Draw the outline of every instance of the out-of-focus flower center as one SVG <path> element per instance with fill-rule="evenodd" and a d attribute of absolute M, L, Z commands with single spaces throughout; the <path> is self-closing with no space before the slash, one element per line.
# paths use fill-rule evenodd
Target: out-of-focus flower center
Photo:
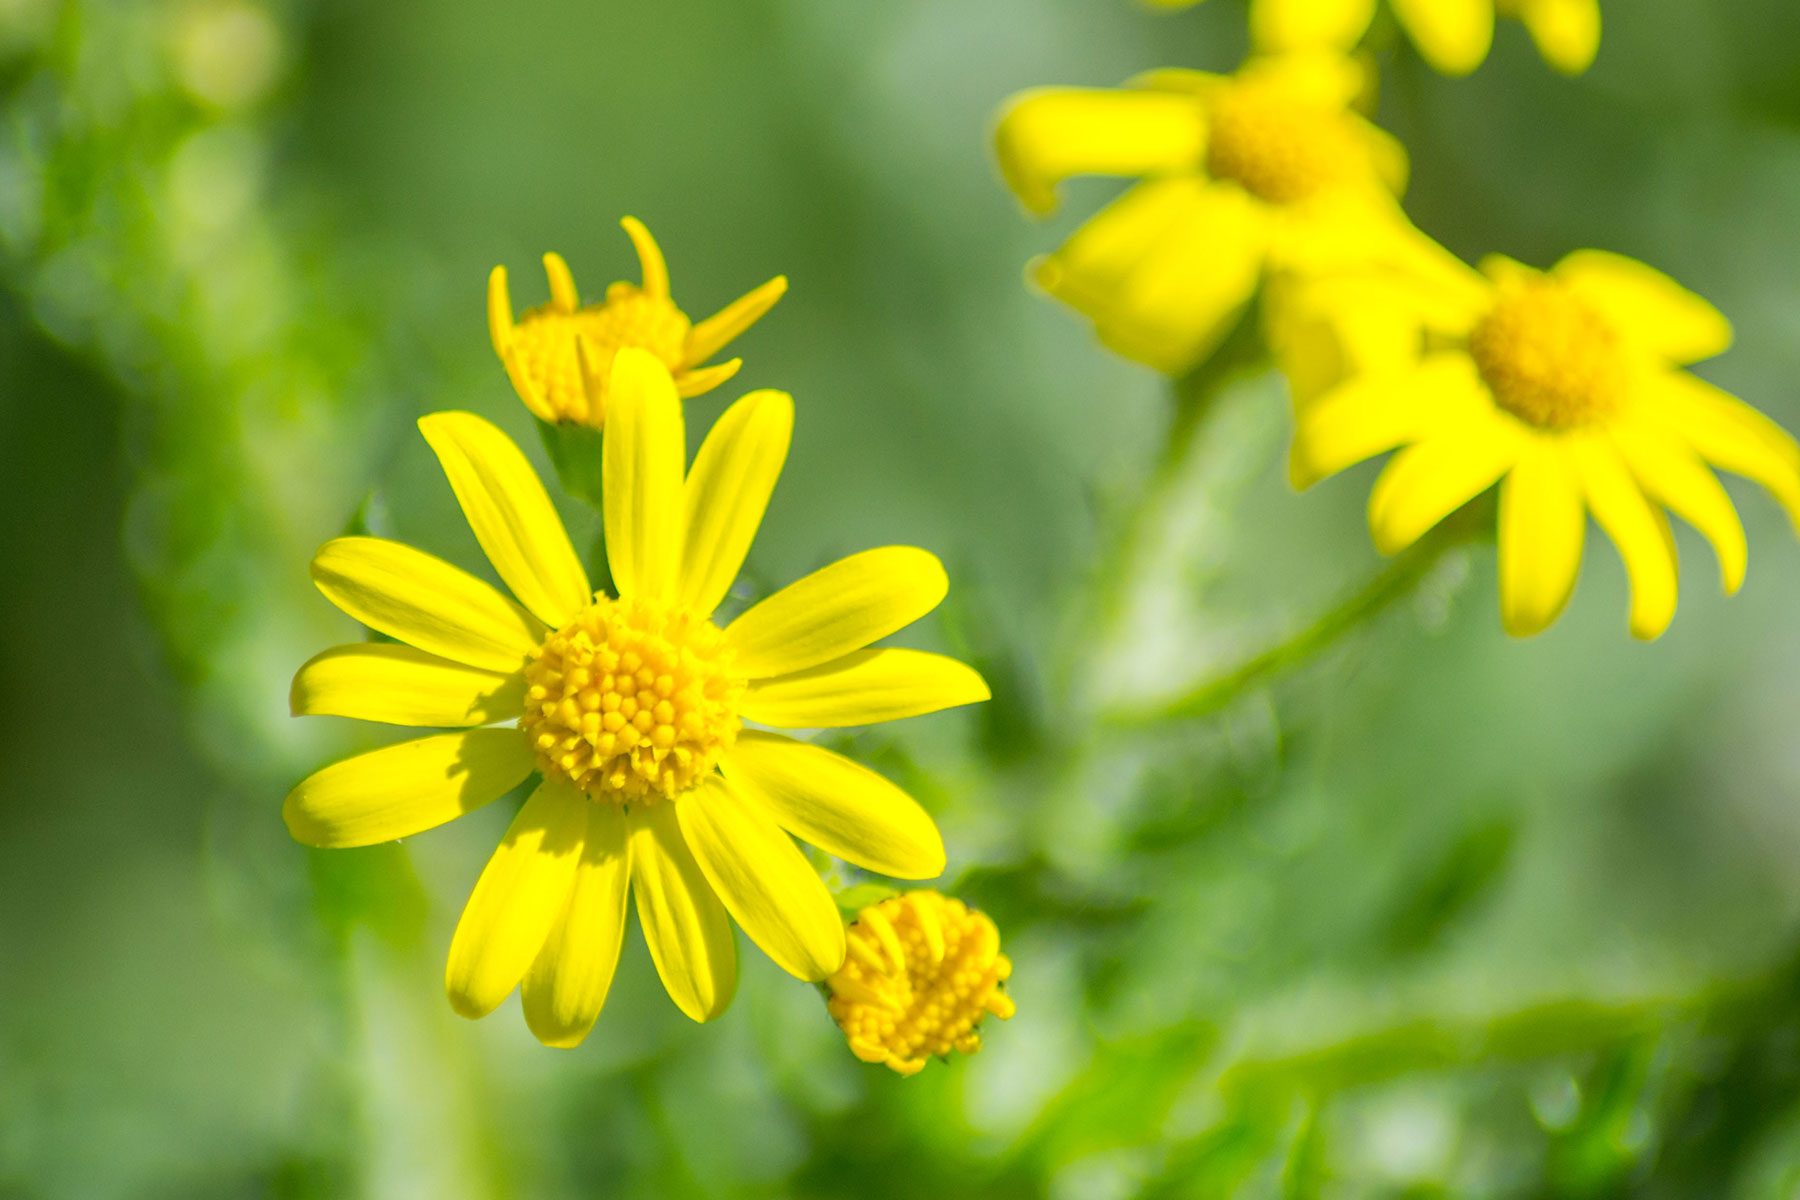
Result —
<path fill-rule="evenodd" d="M 513 342 L 522 368 L 548 407 L 562 421 L 600 426 L 604 419 L 604 387 L 616 351 L 629 345 L 651 351 L 674 372 L 682 367 L 690 320 L 668 299 L 649 295 L 628 282 L 610 286 L 604 303 L 567 312 L 548 304 L 527 312 L 513 328 Z M 578 334 L 589 343 L 588 367 L 593 373 L 592 381 L 585 379 L 577 347 Z"/>
<path fill-rule="evenodd" d="M 1555 279 L 1543 278 L 1503 289 L 1499 300 L 1470 334 L 1469 351 L 1498 406 L 1530 425 L 1549 430 L 1572 429 L 1602 420 L 1615 412 L 1626 389 L 1626 371 L 1617 330 L 1602 316 Z"/>
<path fill-rule="evenodd" d="M 863 909 L 847 931 L 848 956 L 842 968 L 827 980 L 829 1012 L 847 1037 L 851 1050 L 863 1061 L 883 1064 L 906 1076 L 921 1070 L 929 1058 L 957 1051 L 972 1053 L 980 1048 L 979 1023 L 988 1013 L 1007 1020 L 1016 1009 L 1000 985 L 1011 975 L 1012 963 L 999 949 L 999 931 L 986 915 L 933 891 L 913 891 Z"/>
<path fill-rule="evenodd" d="M 732 656 L 721 631 L 705 618 L 638 600 L 616 600 L 600 595 L 591 606 L 546 639 L 526 668 L 527 706 L 520 723 L 546 776 L 568 778 L 594 798 L 621 804 L 654 802 L 679 796 L 705 777 L 734 742 L 740 726 L 737 709 L 746 681 L 732 671 Z"/>
<path fill-rule="evenodd" d="M 1262 87 L 1242 86 L 1223 89 L 1212 103 L 1206 169 L 1214 178 L 1234 181 L 1259 198 L 1276 205 L 1300 202 L 1345 180 L 1355 169 L 1354 151 L 1341 113 L 1321 106 L 1301 103 Z"/>

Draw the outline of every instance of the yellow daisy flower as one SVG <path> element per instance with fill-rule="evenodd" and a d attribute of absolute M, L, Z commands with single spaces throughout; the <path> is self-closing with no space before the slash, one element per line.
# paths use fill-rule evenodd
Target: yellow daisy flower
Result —
<path fill-rule="evenodd" d="M 627 347 L 617 354 L 607 388 L 612 411 L 604 432 L 604 531 L 616 597 L 594 592 L 542 485 L 517 447 L 488 422 L 465 412 L 434 413 L 420 422 L 487 557 L 518 602 L 436 557 L 392 541 L 354 536 L 327 542 L 311 564 L 316 585 L 339 609 L 398 642 L 340 645 L 306 663 L 293 681 L 293 712 L 456 729 L 357 756 L 314 773 L 288 795 L 283 813 L 293 837 L 315 847 L 357 847 L 409 836 L 453 820 L 542 774 L 471 894 L 450 948 L 446 985 L 455 1010 L 473 1018 L 491 1012 L 520 982 L 528 1025 L 544 1044 L 569 1047 L 583 1040 L 602 1007 L 619 953 L 629 889 L 659 976 L 681 1011 L 702 1022 L 724 1010 L 735 990 L 736 956 L 728 913 L 776 963 L 802 979 L 821 980 L 842 965 L 846 939 L 833 899 L 789 834 L 875 872 L 902 878 L 930 878 L 945 864 L 940 834 L 923 808 L 884 778 L 828 750 L 763 729 L 842 727 L 887 721 L 987 699 L 986 683 L 962 662 L 917 650 L 868 647 L 933 610 L 947 592 L 943 567 L 926 551 L 897 546 L 854 554 L 779 591 L 720 627 L 711 618 L 743 561 L 785 458 L 793 422 L 790 397 L 770 390 L 745 395 L 718 420 L 685 476 L 684 424 L 675 382 L 651 353 Z"/>
<path fill-rule="evenodd" d="M 1117 352 L 1168 373 L 1178 373 L 1215 349 L 1269 274 L 1284 271 L 1312 272 L 1407 256 L 1414 233 L 1395 203 L 1407 171 L 1403 148 L 1350 108 L 1364 84 L 1360 68 L 1338 56 L 1305 55 L 1254 61 L 1231 77 L 1176 70 L 1154 72 L 1123 89 L 1040 89 L 1016 97 L 998 122 L 997 148 L 1005 178 L 1027 209 L 1042 216 L 1055 210 L 1057 184 L 1082 173 L 1144 178 L 1082 227 L 1062 248 L 1033 265 L 1036 283 L 1092 320 L 1102 341 Z"/>
<path fill-rule="evenodd" d="M 642 285 L 612 282 L 602 303 L 582 306 L 570 270 L 559 254 L 546 254 L 543 259 L 552 300 L 514 319 L 505 267 L 496 265 L 489 277 L 488 318 L 493 345 L 522 401 L 543 421 L 602 427 L 606 418 L 606 385 L 614 356 L 624 347 L 638 347 L 654 355 L 673 374 L 681 397 L 699 396 L 730 379 L 742 365 L 736 358 L 710 366 L 701 365 L 762 317 L 786 293 L 787 278 L 777 276 L 696 324 L 672 301 L 665 259 L 645 225 L 629 216 L 620 223 L 634 245 L 641 263 Z"/>
<path fill-rule="evenodd" d="M 1301 487 L 1383 452 L 1398 449 L 1374 485 L 1369 505 L 1372 534 L 1383 553 L 1398 553 L 1459 507 L 1499 483 L 1500 607 L 1507 632 L 1524 637 L 1542 631 L 1561 613 L 1576 583 L 1589 513 L 1618 548 L 1631 579 L 1630 632 L 1652 640 L 1665 630 L 1677 607 L 1677 562 L 1665 508 L 1700 530 L 1717 552 L 1726 594 L 1736 593 L 1746 572 L 1747 546 L 1739 516 L 1711 467 L 1745 476 L 1768 489 L 1800 525 L 1800 444 L 1750 406 L 1680 368 L 1723 353 L 1733 339 L 1730 324 L 1713 306 L 1648 266 L 1614 254 L 1588 250 L 1573 253 L 1547 273 L 1496 257 L 1478 274 L 1465 268 L 1458 292 L 1434 291 L 1408 315 L 1387 293 L 1366 306 L 1348 283 L 1338 301 L 1364 314 L 1385 313 L 1400 331 L 1352 333 L 1364 350 L 1341 353 L 1340 362 L 1364 364 L 1341 385 L 1300 408 L 1291 466 Z M 1411 338 L 1411 352 L 1395 353 L 1396 338 Z"/>
<path fill-rule="evenodd" d="M 977 1052 L 981 1045 L 979 1023 L 988 1015 L 1009 1020 L 1016 1007 L 1003 988 L 1013 965 L 1000 951 L 998 930 L 987 915 L 929 889 L 899 894 L 862 909 L 847 931 L 848 955 L 842 967 L 826 980 L 829 1010 L 859 1060 L 884 1065 L 903 1076 L 917 1074 L 931 1056 Z"/>
<path fill-rule="evenodd" d="M 1391 9 L 1424 58 L 1441 73 L 1464 76 L 1478 68 L 1490 53 L 1497 14 L 1521 19 L 1547 62 L 1565 74 L 1581 74 L 1593 64 L 1601 41 L 1602 21 L 1598 0 L 1389 0 Z M 1252 41 L 1262 51 L 1275 53 L 1314 48 L 1350 49 L 1361 40 L 1376 12 L 1376 0 L 1251 0 Z M 1152 0 L 1164 8 L 1188 7 L 1199 0 Z"/>

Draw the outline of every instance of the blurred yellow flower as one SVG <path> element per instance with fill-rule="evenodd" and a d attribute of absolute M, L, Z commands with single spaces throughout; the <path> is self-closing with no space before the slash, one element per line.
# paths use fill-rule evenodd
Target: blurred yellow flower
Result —
<path fill-rule="evenodd" d="M 1338 55 L 1299 55 L 1251 62 L 1232 77 L 1173 70 L 1153 72 L 1123 89 L 1041 89 L 1016 96 L 997 124 L 997 154 L 1007 182 L 1030 212 L 1042 215 L 1055 210 L 1057 184 L 1081 173 L 1144 178 L 1082 227 L 1060 249 L 1034 264 L 1034 278 L 1044 289 L 1091 319 L 1101 340 L 1116 352 L 1174 374 L 1206 356 L 1231 328 L 1267 276 L 1286 271 L 1306 273 L 1407 257 L 1416 237 L 1394 199 L 1405 183 L 1406 157 L 1398 143 L 1350 109 L 1364 85 L 1363 70 Z"/>
<path fill-rule="evenodd" d="M 1347 380 L 1300 407 L 1291 465 L 1296 484 L 1304 486 L 1375 455 L 1399 448 L 1374 485 L 1368 508 L 1373 536 L 1383 553 L 1398 553 L 1469 500 L 1498 483 L 1501 613 L 1508 632 L 1522 636 L 1542 631 L 1561 613 L 1576 583 L 1589 513 L 1619 549 L 1631 580 L 1630 630 L 1638 638 L 1654 639 L 1666 629 L 1677 607 L 1677 562 L 1665 508 L 1697 528 L 1715 547 L 1727 595 L 1740 588 L 1746 568 L 1747 540 L 1736 510 L 1710 467 L 1745 476 L 1768 489 L 1800 525 L 1800 447 L 1785 431 L 1744 403 L 1680 368 L 1727 350 L 1733 332 L 1716 308 L 1640 262 L 1589 249 L 1572 254 L 1546 274 L 1501 257 L 1488 260 L 1481 275 L 1463 268 L 1463 287 L 1431 291 L 1409 312 L 1388 279 L 1360 292 L 1354 280 L 1340 281 L 1334 303 L 1362 323 L 1307 369 L 1320 378 L 1340 368 Z"/>
<path fill-rule="evenodd" d="M 917 1074 L 931 1056 L 976 1052 L 982 1044 L 978 1025 L 987 1014 L 1009 1020 L 1016 1008 L 1003 988 L 1013 966 L 1000 949 L 998 930 L 986 915 L 931 890 L 914 890 L 861 909 L 847 931 L 848 955 L 842 967 L 826 980 L 829 1010 L 858 1059 L 887 1066 L 901 1075 Z"/>
<path fill-rule="evenodd" d="M 944 569 L 930 553 L 904 546 L 872 550 L 841 560 L 764 599 L 721 628 L 710 619 L 743 561 L 787 453 L 793 420 L 790 397 L 770 390 L 744 396 L 719 419 L 684 478 L 685 432 L 677 389 L 665 366 L 646 351 L 627 347 L 613 361 L 604 442 L 604 531 L 617 597 L 594 593 L 544 488 L 518 448 L 490 423 L 465 412 L 434 413 L 420 422 L 487 557 L 518 601 L 435 557 L 390 540 L 349 536 L 324 545 L 311 566 L 318 588 L 345 613 L 401 643 L 361 643 L 329 649 L 301 668 L 291 689 L 294 713 L 459 729 L 377 750 L 319 770 L 288 795 L 283 815 L 294 838 L 317 847 L 362 846 L 415 835 L 497 799 L 538 770 L 543 779 L 519 812 L 470 897 L 450 948 L 446 986 L 456 1011 L 475 1018 L 493 1010 L 522 981 L 525 1019 L 545 1044 L 577 1045 L 599 1015 L 618 959 L 629 887 L 657 970 L 676 1005 L 697 1021 L 718 1015 L 734 993 L 737 960 L 727 913 L 786 971 L 819 981 L 842 965 L 845 936 L 833 898 L 788 834 L 871 870 L 902 878 L 930 878 L 945 864 L 940 834 L 923 808 L 884 778 L 828 750 L 742 723 L 787 728 L 853 727 L 987 699 L 987 686 L 969 666 L 938 654 L 868 646 L 929 613 L 947 593 Z"/>
<path fill-rule="evenodd" d="M 563 259 L 553 252 L 543 257 L 552 300 L 514 320 L 505 267 L 496 265 L 489 277 L 488 316 L 492 343 L 522 401 L 543 421 L 602 427 L 606 417 L 606 386 L 614 355 L 624 347 L 638 347 L 654 355 L 674 376 L 681 397 L 702 395 L 735 375 L 742 363 L 736 358 L 710 366 L 701 365 L 762 317 L 786 293 L 786 277 L 776 276 L 696 325 L 671 299 L 666 261 L 646 227 L 633 217 L 620 221 L 641 259 L 642 285 L 612 282 L 602 303 L 581 306 L 572 274 Z"/>
<path fill-rule="evenodd" d="M 1467 75 L 1482 64 L 1491 48 L 1497 14 L 1522 20 L 1546 61 L 1565 74 L 1581 74 L 1594 62 L 1601 41 L 1602 21 L 1598 0 L 1389 0 L 1390 7 L 1420 52 L 1434 68 L 1446 74 Z M 1281 52 L 1318 48 L 1349 49 L 1361 40 L 1375 14 L 1377 0 L 1251 0 L 1252 41 L 1262 52 Z M 1151 0 L 1162 7 L 1188 7 L 1199 0 Z"/>

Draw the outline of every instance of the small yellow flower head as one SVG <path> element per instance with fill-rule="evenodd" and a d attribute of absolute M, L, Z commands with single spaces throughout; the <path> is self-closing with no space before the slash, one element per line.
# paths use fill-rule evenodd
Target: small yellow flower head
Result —
<path fill-rule="evenodd" d="M 1276 319 L 1289 332 L 1277 349 L 1294 379 L 1298 416 L 1290 471 L 1300 487 L 1389 450 L 1397 451 L 1375 483 L 1369 502 L 1370 526 L 1379 550 L 1397 554 L 1470 500 L 1497 486 L 1500 608 L 1507 632 L 1526 637 L 1546 629 L 1563 611 L 1578 581 L 1589 516 L 1618 549 L 1631 582 L 1630 631 L 1644 640 L 1660 637 L 1677 611 L 1678 571 L 1669 515 L 1684 519 L 1712 542 L 1727 595 L 1741 587 L 1747 567 L 1746 530 L 1714 470 L 1739 474 L 1767 488 L 1800 527 L 1800 444 L 1765 415 L 1683 369 L 1727 350 L 1732 326 L 1713 305 L 1644 264 L 1611 253 L 1577 251 L 1543 273 L 1502 257 L 1489 258 L 1479 275 L 1461 266 L 1459 283 L 1443 272 L 1412 292 L 1397 278 L 1349 277 L 1313 286 L 1338 315 L 1335 336 L 1320 295 L 1293 297 L 1302 312 Z"/>
<path fill-rule="evenodd" d="M 987 1014 L 1009 1020 L 1016 1008 L 1003 988 L 1013 965 L 1000 951 L 999 934 L 990 917 L 931 890 L 914 890 L 863 908 L 847 931 L 848 955 L 843 966 L 826 980 L 829 1013 L 844 1032 L 853 1053 L 865 1062 L 884 1064 L 901 1075 L 917 1074 L 931 1056 L 976 1052 L 982 1044 L 978 1025 Z"/>
<path fill-rule="evenodd" d="M 1171 374 L 1183 371 L 1215 348 L 1268 278 L 1277 273 L 1309 273 L 1393 257 L 1412 229 L 1395 202 L 1408 170 L 1403 149 L 1355 110 L 1368 80 L 1364 69 L 1339 54 L 1310 53 L 1252 61 L 1230 77 L 1174 70 L 1152 72 L 1123 89 L 1039 89 L 1015 98 L 999 122 L 995 138 L 1002 173 L 1027 210 L 1040 215 L 1054 211 L 1061 182 L 1085 174 L 1142 177 L 1143 181 L 1096 215 L 1060 248 L 1033 265 L 1037 285 L 1093 321 L 1101 341 L 1116 352 Z"/>
<path fill-rule="evenodd" d="M 741 724 L 736 711 L 748 681 L 733 671 L 733 655 L 720 629 L 700 616 L 638 599 L 619 601 L 603 596 L 548 638 L 525 670 L 527 708 L 520 720 L 546 777 L 567 778 L 592 797 L 615 804 L 655 802 L 684 794 L 712 772 L 723 753 L 732 747 Z"/>
<path fill-rule="evenodd" d="M 582 306 L 570 270 L 559 254 L 545 254 L 544 263 L 551 293 L 551 302 L 528 311 L 514 321 L 505 267 L 495 266 L 489 278 L 488 315 L 493 345 L 522 401 L 541 420 L 601 427 L 605 421 L 607 384 L 615 355 L 626 346 L 646 350 L 668 368 L 682 397 L 699 396 L 731 378 L 741 366 L 740 358 L 709 366 L 700 366 L 763 315 L 786 293 L 786 278 L 777 276 L 696 325 L 671 299 L 666 261 L 645 225 L 628 216 L 620 223 L 636 248 L 641 264 L 642 284 L 611 283 L 602 303 Z"/>

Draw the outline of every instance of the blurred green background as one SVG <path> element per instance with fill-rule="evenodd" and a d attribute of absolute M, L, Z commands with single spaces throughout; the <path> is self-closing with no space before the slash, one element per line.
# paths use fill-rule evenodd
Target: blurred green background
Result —
<path fill-rule="evenodd" d="M 1371 626 L 1207 718 L 1149 730 L 1107 727 L 1095 713 L 1181 689 L 1305 622 L 1379 568 L 1361 523 L 1367 468 L 1297 497 L 1283 484 L 1284 395 L 1266 372 L 1241 376 L 1123 545 L 1172 409 L 1166 383 L 1097 350 L 1075 319 L 1025 290 L 1020 270 L 1110 191 L 1088 184 L 1048 228 L 1027 223 L 995 180 L 986 145 L 993 110 L 1012 91 L 1039 83 L 1112 84 L 1150 65 L 1232 66 L 1245 42 L 1238 0 L 1160 16 L 1118 0 L 736 0 L 509 5 L 411 0 L 0 0 L 0 1119 L 0 1197 L 979 1196 L 1800 1197 L 1800 740 L 1795 736 L 1800 553 L 1771 502 L 1738 488 L 1754 549 L 1746 592 L 1726 603 L 1704 546 L 1683 533 L 1683 613 L 1654 647 L 1625 637 L 1623 571 L 1596 541 L 1568 617 L 1528 644 L 1499 634 L 1490 548 L 1459 551 Z M 590 296 L 636 270 L 616 219 L 629 211 L 664 241 L 680 303 L 699 315 L 778 271 L 794 289 L 742 342 L 742 379 L 688 407 L 696 435 L 742 389 L 781 386 L 800 404 L 795 448 L 749 570 L 762 589 L 864 545 L 914 541 L 950 563 L 953 601 L 920 638 L 974 657 L 995 682 L 995 703 L 856 736 L 856 750 L 920 792 L 953 848 L 949 885 L 1000 921 L 1020 1011 L 977 1056 L 904 1080 L 852 1060 L 817 996 L 750 952 L 737 1005 L 702 1029 L 665 1001 L 635 932 L 598 1031 L 574 1054 L 539 1049 L 512 1006 L 478 1025 L 453 1018 L 441 995 L 441 962 L 457 912 L 507 817 L 496 810 L 397 846 L 327 854 L 290 843 L 278 817 L 286 788 L 316 765 L 394 734 L 285 714 L 291 670 L 353 629 L 312 590 L 306 559 L 360 511 L 371 526 L 486 571 L 412 419 L 437 407 L 473 408 L 540 448 L 486 343 L 484 274 L 505 261 L 521 305 L 542 299 L 536 256 L 559 249 Z M 1415 219 L 1467 257 L 1498 249 L 1541 264 L 1588 244 L 1657 262 L 1735 318 L 1740 345 L 1705 373 L 1800 428 L 1800 14 L 1789 0 L 1612 0 L 1599 65 L 1577 82 L 1550 73 L 1513 22 L 1472 80 L 1438 79 L 1395 43 L 1382 44 L 1382 118 L 1413 150 Z"/>

